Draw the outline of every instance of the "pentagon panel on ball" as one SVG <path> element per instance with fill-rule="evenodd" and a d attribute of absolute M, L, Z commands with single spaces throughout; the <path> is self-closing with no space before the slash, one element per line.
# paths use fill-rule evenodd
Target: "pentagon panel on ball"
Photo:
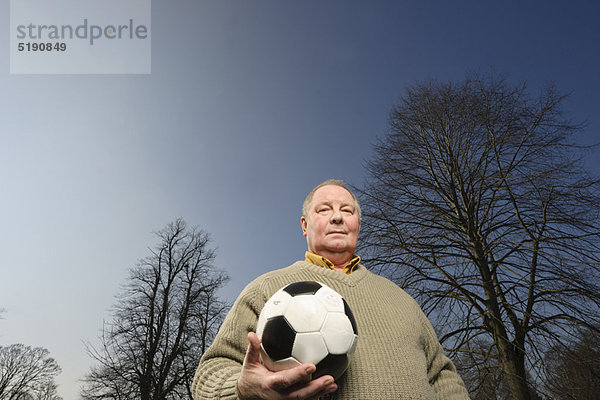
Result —
<path fill-rule="evenodd" d="M 289 284 L 276 292 L 265 304 L 260 314 L 256 332 L 261 341 L 261 360 L 270 370 L 277 371 L 293 367 L 302 363 L 313 363 L 318 368 L 313 375 L 313 379 L 326 374 L 332 375 L 336 379 L 342 376 L 348 367 L 357 344 L 358 334 L 354 317 L 347 303 L 337 292 L 320 282 L 302 281 Z"/>

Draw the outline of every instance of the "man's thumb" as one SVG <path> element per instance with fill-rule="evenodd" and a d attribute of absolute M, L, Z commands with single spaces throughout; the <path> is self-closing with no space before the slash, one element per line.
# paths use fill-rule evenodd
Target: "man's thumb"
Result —
<path fill-rule="evenodd" d="M 259 357 L 260 355 L 260 341 L 257 336 L 254 332 L 248 332 L 248 338 L 249 344 L 245 358 L 245 363 L 260 363 Z"/>

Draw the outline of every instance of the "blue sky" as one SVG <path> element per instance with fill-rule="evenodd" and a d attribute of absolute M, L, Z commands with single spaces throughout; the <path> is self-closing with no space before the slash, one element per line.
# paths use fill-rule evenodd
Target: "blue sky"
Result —
<path fill-rule="evenodd" d="M 527 81 L 533 95 L 551 81 L 570 95 L 564 109 L 575 121 L 588 121 L 581 138 L 584 143 L 598 142 L 600 99 L 600 7 L 594 2 L 547 2 L 288 1 L 171 1 L 152 2 L 152 75 L 9 75 L 9 36 L 0 37 L 0 249 L 0 308 L 7 309 L 0 323 L 0 345 L 20 342 L 48 348 L 64 370 L 58 381 L 65 400 L 75 399 L 80 379 L 91 366 L 82 342 L 94 341 L 128 271 L 155 241 L 152 233 L 178 217 L 211 233 L 217 252 L 216 264 L 233 277 L 222 295 L 231 299 L 255 276 L 303 257 L 306 246 L 299 224 L 301 201 L 312 187 L 328 177 L 341 178 L 359 186 L 364 180 L 364 163 L 372 154 L 371 144 L 386 133 L 388 111 L 407 86 L 421 80 L 460 80 L 469 72 L 508 74 L 511 81 Z M 8 32 L 9 3 L 1 4 L 0 31 Z M 591 157 L 589 168 L 598 175 L 600 164 Z"/>

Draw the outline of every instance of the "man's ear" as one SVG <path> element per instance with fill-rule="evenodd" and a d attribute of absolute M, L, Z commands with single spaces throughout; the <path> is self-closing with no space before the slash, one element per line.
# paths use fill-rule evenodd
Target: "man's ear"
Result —
<path fill-rule="evenodd" d="M 303 233 L 303 236 L 306 236 L 307 234 L 307 222 L 305 217 L 303 215 L 300 220 Z"/>

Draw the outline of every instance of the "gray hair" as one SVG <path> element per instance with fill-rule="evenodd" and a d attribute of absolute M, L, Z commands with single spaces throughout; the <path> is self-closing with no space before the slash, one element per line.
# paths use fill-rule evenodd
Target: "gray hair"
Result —
<path fill-rule="evenodd" d="M 347 187 L 346 183 L 342 180 L 333 179 L 329 179 L 314 187 L 304 200 L 302 208 L 302 217 L 307 218 L 309 210 L 310 209 L 314 193 L 320 188 L 326 186 L 338 186 L 346 190 L 351 196 L 355 204 L 355 207 L 358 213 L 359 221 L 361 221 L 362 214 L 359 202 L 357 198 L 353 192 Z"/>

